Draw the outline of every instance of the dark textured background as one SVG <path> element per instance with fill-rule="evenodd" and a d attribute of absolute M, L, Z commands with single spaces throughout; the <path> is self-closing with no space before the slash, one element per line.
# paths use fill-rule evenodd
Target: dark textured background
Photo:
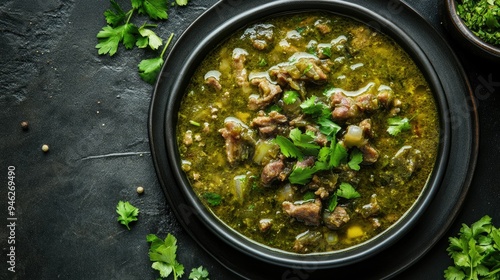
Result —
<path fill-rule="evenodd" d="M 121 48 L 114 57 L 97 55 L 95 34 L 106 24 L 102 13 L 110 6 L 106 0 L 30 0 L 24 1 L 0 0 L 0 229 L 0 279 L 156 279 L 157 273 L 151 269 L 147 253 L 149 247 L 145 237 L 150 232 L 163 237 L 170 232 L 178 238 L 178 260 L 186 266 L 186 280 L 191 268 L 203 265 L 209 270 L 212 279 L 232 279 L 236 278 L 199 247 L 179 225 L 167 204 L 157 180 L 151 157 L 147 129 L 148 113 L 153 87 L 139 79 L 136 69 L 140 60 L 153 54 L 137 49 L 130 51 Z M 500 155 L 499 137 L 500 73 L 497 66 L 473 57 L 452 43 L 466 70 L 476 99 L 480 120 L 480 151 L 477 168 L 470 192 L 463 209 L 447 235 L 455 235 L 461 224 L 473 222 L 485 214 L 491 215 L 499 226 L 500 171 L 497 162 Z M 447 241 L 445 237 L 422 260 L 397 278 L 404 279 L 441 279 L 443 270 L 451 263 L 446 253 Z M 16 273 L 7 272 L 7 199 L 7 166 L 16 166 Z M 155 30 L 165 39 L 172 31 L 178 35 L 215 0 L 191 0 L 187 7 L 170 7 L 168 20 Z M 426 18 L 446 37 L 440 18 L 441 0 L 408 0 L 407 2 Z M 141 209 L 139 221 L 129 231 L 117 223 L 115 209 L 118 200 L 127 200 Z M 23 120 L 30 123 L 29 130 L 23 131 L 19 125 Z M 145 194 L 137 195 L 136 186 L 144 186 Z M 51 146 L 48 154 L 40 151 L 43 144 Z M 386 265 L 391 260 L 380 260 L 380 265 Z"/>

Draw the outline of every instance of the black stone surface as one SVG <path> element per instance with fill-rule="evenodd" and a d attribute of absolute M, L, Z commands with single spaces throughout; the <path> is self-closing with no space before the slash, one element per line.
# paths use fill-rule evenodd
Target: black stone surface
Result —
<path fill-rule="evenodd" d="M 153 54 L 135 49 L 130 51 L 121 48 L 114 57 L 97 55 L 95 34 L 106 24 L 102 14 L 109 6 L 109 1 L 87 0 L 83 1 L 65 0 L 1 0 L 0 5 L 0 226 L 0 279 L 157 279 L 157 274 L 150 266 L 146 234 L 155 233 L 162 237 L 171 232 L 178 238 L 178 259 L 186 268 L 185 280 L 191 268 L 202 265 L 210 271 L 211 279 L 237 279 L 234 275 L 223 267 L 193 241 L 179 225 L 164 197 L 158 182 L 151 158 L 147 129 L 148 110 L 153 87 L 139 79 L 136 69 L 140 60 Z M 472 185 L 462 210 L 446 236 L 455 235 L 462 223 L 470 223 L 489 213 L 500 227 L 500 172 L 499 168 L 500 146 L 497 141 L 500 135 L 500 72 L 498 66 L 471 56 L 450 40 L 470 79 L 479 114 L 480 128 L 480 152 Z M 401 279 L 442 279 L 443 271 L 452 262 L 446 254 L 447 240 L 445 236 L 426 256 L 396 278 Z M 217 1 L 213 0 L 191 0 L 187 7 L 170 7 L 168 21 L 161 23 L 157 31 L 164 39 L 172 32 L 178 35 L 201 13 Z M 10 251 L 8 220 L 8 166 L 15 166 L 15 272 L 7 271 Z M 407 0 L 406 2 L 427 19 L 447 38 L 440 16 L 441 0 Z M 116 222 L 115 206 L 119 200 L 127 200 L 141 209 L 139 221 L 129 231 Z M 145 194 L 136 194 L 136 186 L 144 186 Z M 21 121 L 29 122 L 28 131 L 21 128 Z M 49 145 L 50 151 L 45 153 L 40 149 L 43 144 Z M 380 260 L 380 266 L 387 265 L 391 260 Z M 295 279 L 309 279 L 305 274 Z"/>

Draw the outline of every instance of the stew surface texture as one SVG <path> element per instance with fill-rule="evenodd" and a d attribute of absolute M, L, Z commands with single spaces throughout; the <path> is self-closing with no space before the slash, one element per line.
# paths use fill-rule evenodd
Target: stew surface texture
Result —
<path fill-rule="evenodd" d="M 344 249 L 366 241 L 381 233 L 401 218 L 417 200 L 434 167 L 439 140 L 439 120 L 433 95 L 423 75 L 407 53 L 390 38 L 353 19 L 329 13 L 302 13 L 273 18 L 245 27 L 223 42 L 206 57 L 190 81 L 180 108 L 177 129 L 177 138 L 183 169 L 200 200 L 225 224 L 256 242 L 281 250 L 297 253 L 327 252 Z"/>

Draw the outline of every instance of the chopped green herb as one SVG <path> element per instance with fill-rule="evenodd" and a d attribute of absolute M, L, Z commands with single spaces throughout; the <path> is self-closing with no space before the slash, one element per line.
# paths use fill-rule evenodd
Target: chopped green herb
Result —
<path fill-rule="evenodd" d="M 338 204 L 338 198 L 336 194 L 334 193 L 335 194 L 331 195 L 328 201 L 328 210 L 329 212 L 333 212 L 336 207 Z"/>
<path fill-rule="evenodd" d="M 457 14 L 462 18 L 469 29 L 477 36 L 486 42 L 495 45 L 500 45 L 500 0 L 464 0 L 457 2 Z"/>
<path fill-rule="evenodd" d="M 211 192 L 208 192 L 203 195 L 204 200 L 205 198 L 207 202 L 207 203 L 211 205 L 212 206 L 216 206 L 220 205 L 222 201 L 222 197 L 219 194 Z"/>
<path fill-rule="evenodd" d="M 387 122 L 389 126 L 386 131 L 391 135 L 396 136 L 400 133 L 411 129 L 411 126 L 408 118 L 395 117 L 387 119 Z"/>
<path fill-rule="evenodd" d="M 202 125 L 200 123 L 193 120 L 190 120 L 189 123 L 195 126 L 199 126 L 198 127 Z"/>
<path fill-rule="evenodd" d="M 289 105 L 294 103 L 301 98 L 298 92 L 296 91 L 289 90 L 284 92 L 283 99 L 284 103 Z"/>
<path fill-rule="evenodd" d="M 314 200 L 316 196 L 314 192 L 310 191 L 309 191 L 305 193 L 303 197 L 303 200 Z"/>
<path fill-rule="evenodd" d="M 321 50 L 322 54 L 328 57 L 331 57 L 332 53 L 331 52 L 331 48 L 329 47 L 325 47 L 321 48 Z"/>
<path fill-rule="evenodd" d="M 268 65 L 268 64 L 265 58 L 261 58 L 258 63 L 258 66 L 263 67 Z"/>
<path fill-rule="evenodd" d="M 116 212 L 117 212 L 119 216 L 117 219 L 120 223 L 126 226 L 128 230 L 130 230 L 129 223 L 136 221 L 137 221 L 137 217 L 139 213 L 139 209 L 134 206 L 127 201 L 128 202 L 120 201 L 119 201 L 116 208 Z"/>

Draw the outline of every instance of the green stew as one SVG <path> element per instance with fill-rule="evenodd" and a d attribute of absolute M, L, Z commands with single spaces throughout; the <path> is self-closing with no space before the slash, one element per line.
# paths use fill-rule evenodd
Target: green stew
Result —
<path fill-rule="evenodd" d="M 390 38 L 352 19 L 327 13 L 303 13 L 269 19 L 242 29 L 223 42 L 206 57 L 190 81 L 178 115 L 177 137 L 183 168 L 194 190 L 210 210 L 228 226 L 255 241 L 277 249 L 299 253 L 323 252 L 344 249 L 373 238 L 398 221 L 417 200 L 434 166 L 439 139 L 438 115 L 433 95 L 423 75 L 407 53 Z"/>

